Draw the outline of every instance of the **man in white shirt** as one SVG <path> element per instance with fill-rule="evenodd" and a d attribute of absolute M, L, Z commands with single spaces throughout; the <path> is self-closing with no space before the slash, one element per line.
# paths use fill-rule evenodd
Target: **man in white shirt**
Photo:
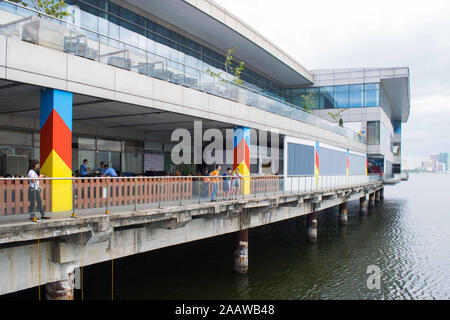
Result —
<path fill-rule="evenodd" d="M 33 178 L 29 180 L 29 185 L 28 196 L 30 203 L 29 211 L 30 215 L 30 219 L 36 223 L 35 210 L 35 203 L 37 203 L 38 209 L 40 213 L 42 219 L 48 219 L 51 217 L 46 217 L 44 211 L 42 207 L 42 202 L 40 194 L 39 181 L 37 178 L 44 176 L 40 175 L 39 177 L 36 171 L 39 165 L 39 161 L 35 160 L 30 160 L 30 163 L 27 178 Z"/>

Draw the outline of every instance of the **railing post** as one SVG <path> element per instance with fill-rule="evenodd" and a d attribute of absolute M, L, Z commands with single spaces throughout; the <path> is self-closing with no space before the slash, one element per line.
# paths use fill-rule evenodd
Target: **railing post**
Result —
<path fill-rule="evenodd" d="M 106 191 L 106 209 L 105 214 L 109 215 L 109 187 L 107 181 L 107 179 L 103 179 L 105 186 L 104 190 Z"/>
<path fill-rule="evenodd" d="M 74 218 L 78 217 L 76 216 L 75 207 L 75 192 L 76 188 L 75 187 L 75 182 L 74 184 L 75 180 L 73 178 L 72 181 L 72 213 L 71 217 Z"/>
<path fill-rule="evenodd" d="M 133 178 L 134 194 L 134 212 L 138 211 L 137 210 L 137 193 L 136 182 L 136 178 Z"/>

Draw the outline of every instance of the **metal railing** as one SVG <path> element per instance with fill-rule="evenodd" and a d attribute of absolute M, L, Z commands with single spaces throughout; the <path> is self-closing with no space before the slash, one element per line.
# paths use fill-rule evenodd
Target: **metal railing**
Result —
<path fill-rule="evenodd" d="M 232 81 L 214 76 L 207 72 L 149 51 L 141 49 L 117 39 L 47 15 L 11 2 L 3 1 L 0 5 L 0 11 L 11 12 L 18 16 L 18 19 L 0 26 L 0 33 L 13 38 L 30 42 L 128 70 L 152 77 L 178 84 L 215 95 L 313 125 L 366 144 L 365 136 L 331 122 L 299 107 L 249 87 L 239 85 Z"/>
<path fill-rule="evenodd" d="M 219 201 L 240 200 L 280 195 L 308 193 L 322 191 L 334 191 L 338 189 L 364 185 L 374 181 L 381 181 L 379 176 L 356 175 L 352 176 L 286 176 L 271 175 L 267 176 L 229 177 L 193 176 L 131 177 L 105 177 L 41 178 L 37 179 L 27 178 L 0 178 L 0 216 L 7 216 L 20 214 L 55 211 L 52 207 L 52 194 L 69 196 L 66 211 L 70 211 L 74 214 L 79 213 L 101 213 L 119 211 L 134 211 L 185 205 L 207 203 L 213 201 Z M 39 191 L 34 191 L 38 187 L 32 183 L 39 180 Z"/>

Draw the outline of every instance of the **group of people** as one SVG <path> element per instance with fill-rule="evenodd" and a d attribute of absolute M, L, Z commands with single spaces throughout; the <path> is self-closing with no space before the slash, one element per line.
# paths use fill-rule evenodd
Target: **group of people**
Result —
<path fill-rule="evenodd" d="M 207 168 L 204 168 L 201 175 L 205 177 L 212 177 L 210 178 L 204 178 L 203 188 L 202 193 L 203 193 L 203 197 L 207 197 L 208 194 L 209 182 L 212 182 L 213 188 L 211 195 L 211 201 L 216 201 L 216 197 L 218 189 L 219 181 L 223 182 L 222 183 L 222 189 L 225 193 L 228 198 L 231 198 L 231 194 L 236 195 L 240 194 L 240 188 L 242 175 L 237 167 L 233 173 L 231 168 L 227 168 L 226 172 L 220 175 L 221 165 L 216 165 L 213 171 L 209 172 Z"/>
<path fill-rule="evenodd" d="M 114 168 L 109 165 L 109 164 L 102 161 L 101 163 L 100 161 L 100 168 L 98 169 L 100 176 L 105 177 L 109 176 L 110 177 L 117 177 L 118 175 Z M 85 177 L 88 175 L 88 171 L 92 169 L 88 167 L 88 160 L 84 159 L 80 167 L 80 175 L 81 177 Z"/>

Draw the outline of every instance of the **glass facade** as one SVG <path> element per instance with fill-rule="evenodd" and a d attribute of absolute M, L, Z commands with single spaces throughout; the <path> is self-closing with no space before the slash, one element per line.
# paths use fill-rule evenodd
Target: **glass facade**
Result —
<path fill-rule="evenodd" d="M 298 89 L 284 89 L 284 100 L 298 106 L 303 107 L 305 102 L 301 95 L 307 95 L 311 92 L 314 92 L 311 99 L 313 104 L 312 109 L 319 109 L 346 108 L 372 107 L 376 107 L 380 105 L 379 100 L 379 83 L 368 83 L 364 84 L 342 85 L 302 88 Z"/>
<path fill-rule="evenodd" d="M 222 76 L 232 80 L 232 76 L 225 73 L 225 55 L 219 53 L 161 25 L 107 0 L 67 0 L 66 4 L 78 6 L 81 10 L 79 20 L 74 22 L 91 30 L 104 34 L 168 59 L 168 68 L 179 69 L 178 63 L 192 67 L 191 72 L 205 71 L 209 69 L 215 73 L 222 72 Z M 246 67 L 241 74 L 244 85 L 263 92 L 268 95 L 278 98 L 283 99 L 281 86 L 269 79 Z M 233 60 L 232 67 L 238 66 Z"/>

